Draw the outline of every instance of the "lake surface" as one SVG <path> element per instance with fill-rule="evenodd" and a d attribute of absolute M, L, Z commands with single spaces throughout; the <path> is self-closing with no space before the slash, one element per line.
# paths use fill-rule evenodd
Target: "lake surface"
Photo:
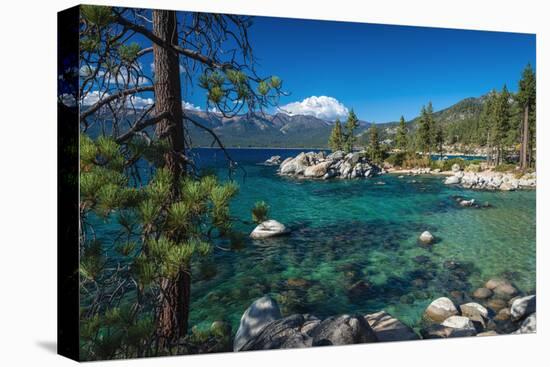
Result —
<path fill-rule="evenodd" d="M 372 179 L 313 181 L 277 176 L 275 167 L 257 165 L 275 154 L 284 158 L 298 154 L 300 150 L 230 149 L 230 153 L 246 172 L 246 176 L 238 170 L 233 175 L 240 185 L 240 193 L 231 210 L 234 216 L 250 220 L 250 209 L 256 201 L 265 200 L 270 206 L 270 218 L 278 220 L 293 229 L 290 236 L 263 240 L 248 241 L 243 249 L 232 252 L 219 251 L 208 263 L 195 270 L 192 292 L 193 304 L 191 315 L 191 324 L 224 319 L 232 323 L 235 331 L 242 313 L 258 297 L 268 293 L 278 300 L 284 314 L 307 312 L 322 317 L 343 313 L 367 313 L 384 309 L 412 326 L 417 325 L 425 308 L 434 298 L 450 295 L 451 291 L 471 292 L 491 277 L 505 276 L 524 292 L 533 292 L 535 288 L 535 191 L 499 192 L 474 191 L 442 185 L 443 177 L 407 177 L 400 179 L 393 175 L 385 175 Z M 200 149 L 201 164 L 215 168 L 220 177 L 227 177 L 226 163 L 220 150 Z M 456 195 L 492 205 L 484 209 L 461 208 L 456 202 Z M 438 242 L 429 248 L 419 245 L 416 238 L 426 229 L 437 237 Z M 236 228 L 248 233 L 254 228 L 253 224 L 238 223 Z M 362 280 L 370 286 L 367 290 L 360 285 Z"/>
<path fill-rule="evenodd" d="M 384 309 L 411 326 L 417 327 L 426 306 L 435 298 L 463 292 L 468 294 L 491 277 L 500 276 L 507 278 L 526 294 L 535 291 L 535 191 L 499 192 L 474 191 L 442 185 L 443 177 L 423 176 L 399 178 L 394 175 L 384 175 L 370 179 L 344 180 L 298 180 L 276 175 L 277 167 L 258 165 L 273 155 L 294 156 L 303 150 L 255 149 L 229 149 L 240 168 L 231 175 L 240 185 L 240 192 L 232 207 L 232 216 L 244 220 L 235 223 L 235 228 L 248 235 L 255 227 L 251 220 L 250 210 L 256 201 L 265 200 L 270 206 L 269 217 L 283 223 L 293 231 L 289 236 L 263 240 L 246 240 L 242 248 L 230 251 L 217 251 L 206 261 L 193 267 L 191 324 L 209 325 L 213 321 L 222 319 L 231 322 L 235 333 L 242 313 L 253 301 L 266 293 L 277 299 L 284 315 L 307 312 L 320 317 L 345 313 L 370 313 Z M 227 163 L 221 151 L 216 149 L 197 149 L 195 159 L 200 166 L 212 169 L 223 179 L 228 179 Z M 461 208 L 456 202 L 456 196 L 491 204 L 489 208 Z M 428 229 L 438 240 L 432 247 L 421 246 L 417 241 L 418 235 Z"/>

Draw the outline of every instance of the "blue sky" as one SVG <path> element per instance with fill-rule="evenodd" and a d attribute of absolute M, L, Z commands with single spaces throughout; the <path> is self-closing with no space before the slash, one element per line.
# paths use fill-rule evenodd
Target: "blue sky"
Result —
<path fill-rule="evenodd" d="M 479 96 L 494 88 L 501 88 L 505 82 L 511 91 L 516 91 L 522 69 L 529 62 L 535 67 L 535 35 L 456 30 L 354 23 L 268 18 L 256 18 L 252 33 L 256 55 L 260 60 L 262 69 L 281 76 L 292 95 L 284 99 L 283 103 L 302 100 L 306 97 L 324 95 L 333 97 L 349 108 L 353 108 L 361 119 L 379 122 L 397 120 L 402 114 L 408 119 L 415 117 L 423 104 L 431 100 L 436 110 L 447 107 L 466 97 Z"/>
<path fill-rule="evenodd" d="M 353 108 L 360 119 L 377 122 L 397 121 L 402 114 L 408 120 L 418 115 L 422 105 L 432 101 L 435 111 L 445 108 L 464 98 L 479 96 L 494 88 L 500 89 L 505 83 L 511 91 L 516 91 L 521 72 L 528 62 L 535 68 L 535 36 L 527 34 L 442 29 L 278 18 L 255 17 L 249 35 L 258 64 L 259 75 L 277 75 L 283 79 L 284 89 L 291 94 L 282 98 L 279 104 L 288 112 L 314 114 L 329 119 L 342 114 L 342 110 Z M 190 103 L 204 109 L 205 105 L 205 92 L 195 85 L 191 91 L 187 87 L 183 92 L 183 98 Z M 331 98 L 315 99 L 307 99 L 313 96 L 325 96 Z M 148 67 L 151 60 L 142 60 Z"/>

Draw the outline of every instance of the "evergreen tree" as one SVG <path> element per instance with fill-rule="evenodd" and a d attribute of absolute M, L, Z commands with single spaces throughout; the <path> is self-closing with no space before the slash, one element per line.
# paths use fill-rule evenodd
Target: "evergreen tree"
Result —
<path fill-rule="evenodd" d="M 496 99 L 493 111 L 491 134 L 492 140 L 496 150 L 496 163 L 497 165 L 502 163 L 504 159 L 504 149 L 506 145 L 510 143 L 508 137 L 509 137 L 510 123 L 510 95 L 507 89 L 506 85 L 504 85 L 502 90 Z"/>
<path fill-rule="evenodd" d="M 435 121 L 433 115 L 433 108 L 432 103 L 430 100 L 426 109 L 426 117 L 428 129 L 429 133 L 428 132 L 429 139 L 427 142 L 429 147 L 428 156 L 431 160 L 431 152 L 435 149 L 436 143 L 436 130 Z"/>
<path fill-rule="evenodd" d="M 420 151 L 425 155 L 427 155 L 428 159 L 429 159 L 433 143 L 433 134 L 434 136 L 432 118 L 430 110 L 423 106 L 421 111 L 417 133 L 417 144 Z M 431 102 L 429 106 L 431 106 Z"/>
<path fill-rule="evenodd" d="M 536 107 L 536 81 L 535 74 L 530 64 L 528 64 L 522 74 L 522 78 L 519 83 L 519 88 L 517 96 L 518 103 L 523 110 L 523 116 L 521 130 L 520 166 L 523 171 L 528 167 L 531 160 L 533 148 L 531 142 L 530 135 L 534 135 L 530 132 L 536 127 L 535 121 L 533 118 Z M 531 118 L 533 122 L 529 122 Z"/>
<path fill-rule="evenodd" d="M 494 123 L 494 110 L 498 96 L 498 93 L 493 89 L 487 96 L 483 104 L 483 108 L 480 117 L 480 121 L 479 125 L 480 127 L 479 134 L 480 144 L 486 146 L 487 162 L 488 164 L 492 164 L 492 152 L 493 148 L 494 140 L 492 136 L 492 127 Z"/>
<path fill-rule="evenodd" d="M 399 150 L 404 151 L 407 149 L 408 145 L 408 138 L 407 133 L 408 133 L 405 120 L 403 116 L 401 116 L 398 128 L 397 127 L 396 138 L 396 148 L 401 149 Z"/>
<path fill-rule="evenodd" d="M 333 128 L 330 135 L 328 144 L 329 144 L 330 149 L 333 151 L 343 150 L 344 148 L 344 136 L 343 136 L 341 123 L 339 119 L 337 119 Z"/>
<path fill-rule="evenodd" d="M 382 160 L 382 151 L 380 145 L 378 127 L 373 123 L 368 131 L 368 141 L 367 154 L 370 160 L 374 162 L 378 162 Z"/>
<path fill-rule="evenodd" d="M 435 137 L 435 145 L 436 151 L 439 155 L 441 160 L 443 153 L 444 137 L 444 133 L 442 125 L 439 123 L 436 128 Z"/>
<path fill-rule="evenodd" d="M 348 113 L 348 115 L 345 126 L 346 131 L 345 134 L 345 139 L 344 148 L 346 153 L 352 152 L 353 150 L 356 139 L 355 134 L 355 130 L 359 125 L 359 121 L 353 109 Z"/>
<path fill-rule="evenodd" d="M 198 72 L 199 86 L 205 89 L 209 104 L 230 117 L 244 106 L 272 107 L 281 93 L 282 83 L 279 78 L 247 74 L 240 63 L 253 64 L 251 48 L 246 35 L 251 24 L 249 17 L 196 13 L 187 13 L 182 18 L 174 11 L 133 9 L 99 6 L 81 6 L 80 33 L 81 66 L 80 87 L 74 97 L 81 105 L 92 94 L 95 103 L 80 112 L 81 137 L 80 142 L 80 233 L 81 359 L 99 359 L 146 356 L 195 351 L 201 346 L 191 345 L 188 324 L 191 301 L 190 289 L 193 264 L 197 265 L 222 243 L 233 244 L 239 237 L 232 231 L 229 204 L 238 189 L 233 182 L 222 183 L 189 164 L 190 142 L 188 131 L 192 127 L 208 133 L 227 155 L 224 145 L 214 132 L 182 112 L 182 99 L 181 66 L 188 74 Z M 95 238 L 95 218 L 104 219 L 117 228 L 118 233 L 111 238 Z M 136 108 L 133 102 L 144 93 L 154 93 L 153 102 L 146 108 Z M 233 57 L 223 53 L 228 37 L 234 38 L 238 46 Z M 142 57 L 153 58 L 154 77 L 143 72 Z M 136 33 L 140 35 L 141 45 L 130 41 Z M 92 134 L 87 129 L 93 124 L 102 128 Z M 121 257 L 106 256 L 116 250 Z"/>

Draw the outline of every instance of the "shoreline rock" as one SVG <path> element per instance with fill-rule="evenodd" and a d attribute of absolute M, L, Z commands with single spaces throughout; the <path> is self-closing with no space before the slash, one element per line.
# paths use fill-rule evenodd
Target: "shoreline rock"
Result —
<path fill-rule="evenodd" d="M 342 179 L 367 178 L 373 177 L 384 172 L 381 168 L 373 163 L 365 157 L 365 152 L 355 152 L 346 154 L 341 151 L 337 151 L 325 156 L 325 152 L 302 152 L 295 157 L 290 157 L 284 160 L 280 165 L 278 170 L 279 174 L 289 176 L 300 178 L 321 179 L 341 178 Z"/>
<path fill-rule="evenodd" d="M 281 162 L 281 156 L 277 155 L 273 156 L 272 156 L 264 162 L 264 165 L 270 165 L 268 166 L 279 165 Z"/>
<path fill-rule="evenodd" d="M 441 297 L 433 301 L 426 309 L 419 334 L 403 322 L 384 311 L 363 315 L 338 315 L 320 319 L 310 314 L 294 314 L 283 317 L 276 301 L 267 295 L 253 302 L 243 315 L 234 342 L 234 351 L 277 349 L 333 345 L 344 345 L 360 343 L 399 341 L 424 339 L 532 333 L 536 331 L 536 295 L 517 297 L 509 304 L 491 293 L 482 303 L 468 302 L 457 307 L 448 297 Z M 486 283 L 486 290 L 509 284 L 506 280 L 492 279 Z M 495 300 L 504 306 L 499 313 L 486 309 L 489 300 Z"/>
<path fill-rule="evenodd" d="M 233 351 L 238 351 L 248 342 L 258 336 L 263 329 L 272 322 L 281 318 L 281 313 L 277 302 L 267 295 L 254 301 L 244 313 L 241 318 L 239 327 L 235 336 L 233 347 Z"/>
<path fill-rule="evenodd" d="M 532 189 L 536 188 L 536 173 L 529 173 L 525 174 L 518 179 L 514 173 L 504 173 L 486 170 L 487 171 L 475 172 L 470 171 L 466 172 L 458 170 L 453 172 L 453 175 L 448 177 L 444 180 L 444 184 L 449 185 L 459 185 L 466 189 L 489 190 L 512 191 L 522 189 Z"/>

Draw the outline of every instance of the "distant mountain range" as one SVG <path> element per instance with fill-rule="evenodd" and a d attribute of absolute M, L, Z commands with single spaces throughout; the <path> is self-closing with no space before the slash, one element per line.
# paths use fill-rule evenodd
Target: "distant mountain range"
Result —
<path fill-rule="evenodd" d="M 290 115 L 279 113 L 273 115 L 257 113 L 239 115 L 229 118 L 224 118 L 221 114 L 192 110 L 185 110 L 186 115 L 215 132 L 226 147 L 269 147 L 292 148 L 326 148 L 328 139 L 334 123 L 308 115 Z M 434 113 L 434 117 L 437 122 L 442 122 L 446 128 L 461 128 L 478 120 L 482 110 L 484 96 L 477 98 L 467 98 L 449 107 Z M 192 124 L 188 124 L 190 135 L 194 146 L 211 146 L 213 140 L 210 134 Z M 377 123 L 382 140 L 392 140 L 395 135 L 398 122 Z M 360 121 L 356 133 L 360 139 L 372 124 L 365 121 Z M 407 122 L 410 131 L 415 131 L 419 118 L 417 117 Z"/>

